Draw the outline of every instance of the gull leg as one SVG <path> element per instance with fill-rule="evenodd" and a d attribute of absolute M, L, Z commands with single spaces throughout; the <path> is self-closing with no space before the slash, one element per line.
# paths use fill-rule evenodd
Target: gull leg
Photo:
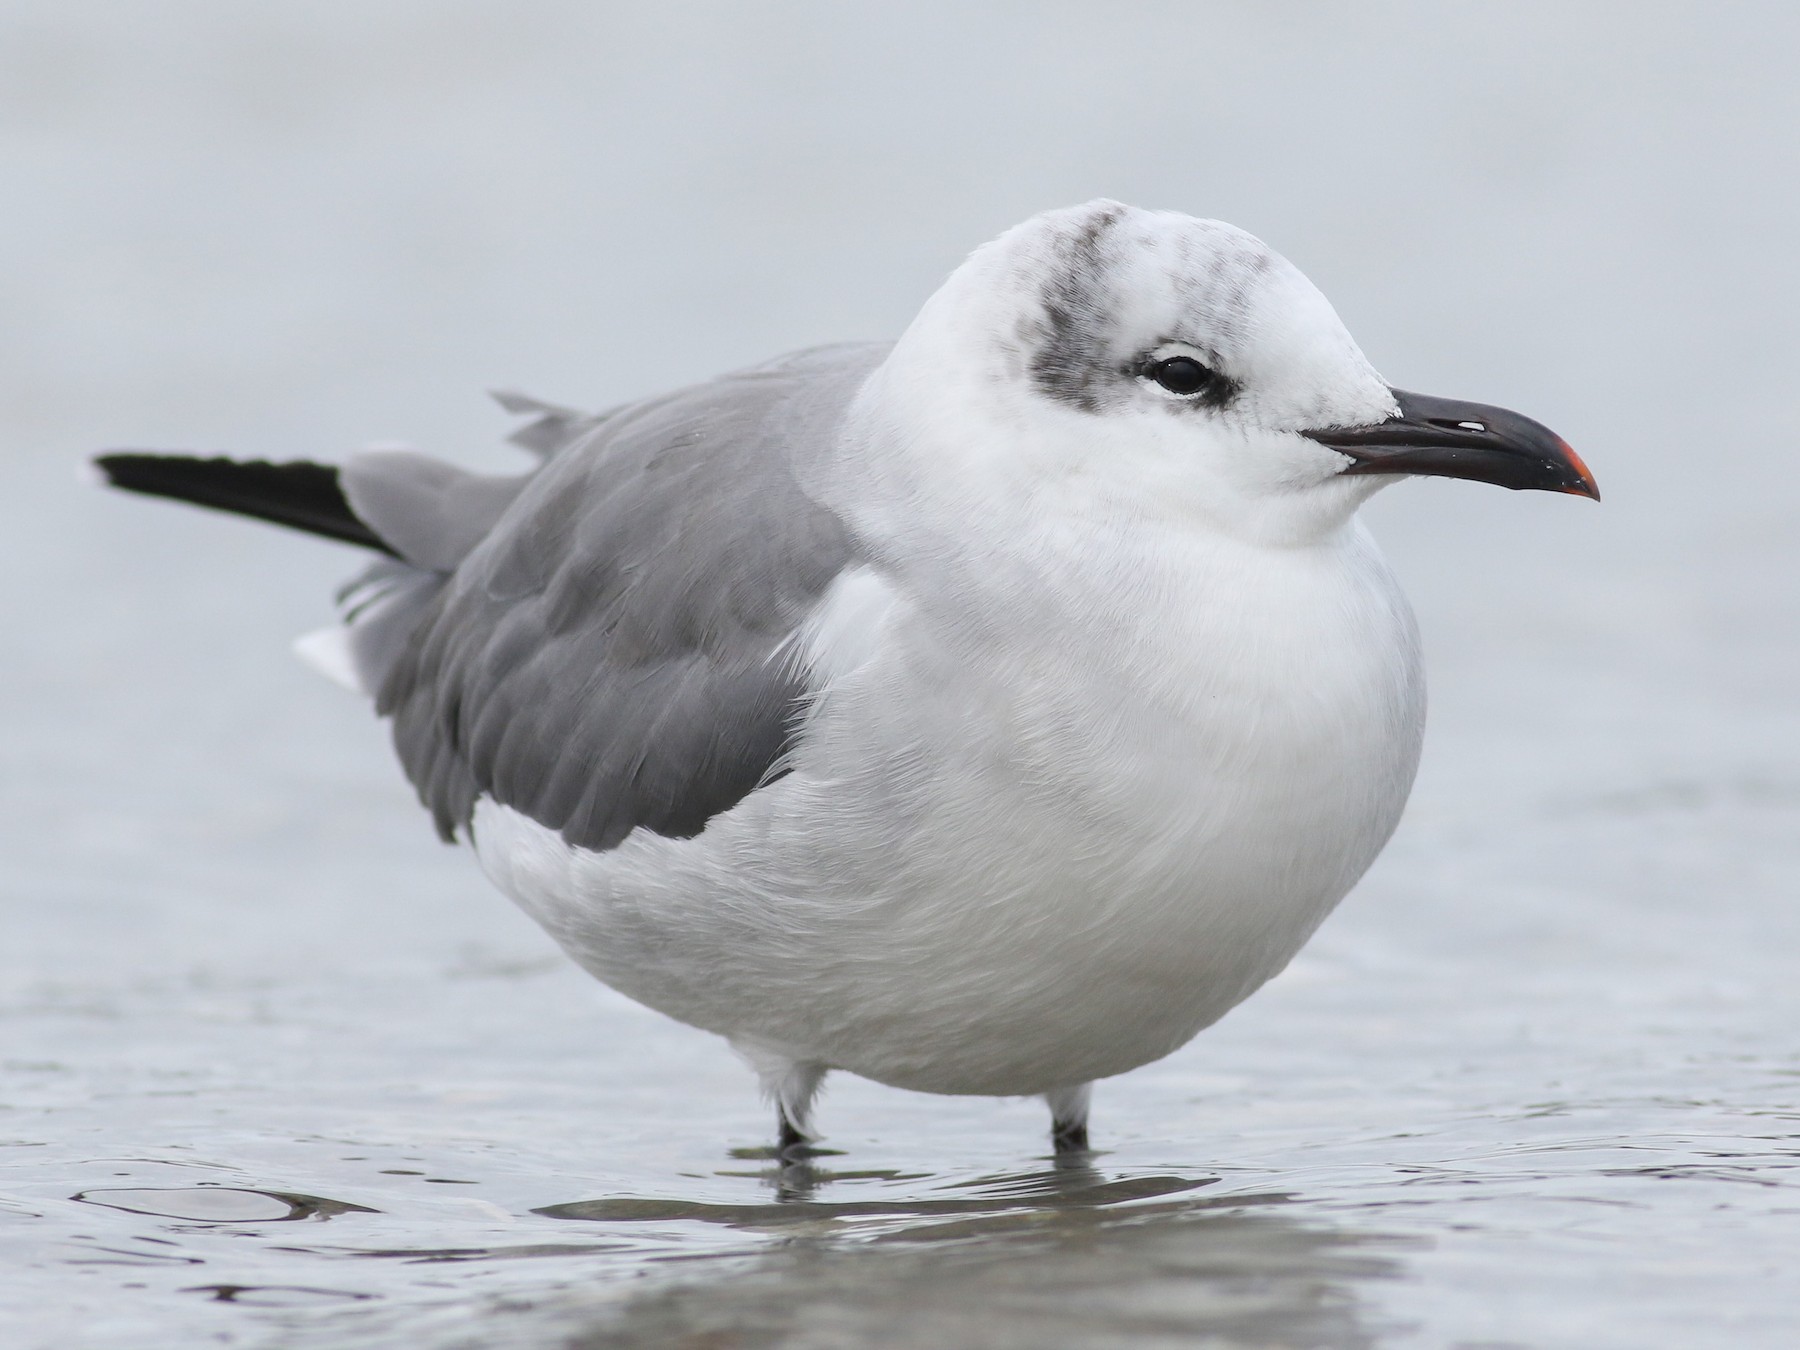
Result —
<path fill-rule="evenodd" d="M 828 1066 L 815 1061 L 802 1060 L 759 1042 L 733 1040 L 732 1047 L 756 1071 L 764 1094 L 777 1108 L 777 1156 L 789 1160 L 805 1157 L 809 1147 L 818 1137 L 812 1129 L 811 1114 L 813 1103 L 828 1071 Z"/>
<path fill-rule="evenodd" d="M 803 1128 L 790 1119 L 785 1106 L 777 1106 L 777 1154 L 784 1157 L 811 1143 L 815 1136 L 809 1129 Z"/>
<path fill-rule="evenodd" d="M 784 1159 L 804 1158 L 818 1137 L 812 1128 L 811 1115 L 812 1105 L 828 1071 L 825 1066 L 815 1063 L 802 1062 L 792 1064 L 774 1087 L 773 1095 L 777 1105 L 778 1155 Z"/>
<path fill-rule="evenodd" d="M 1091 1084 L 1082 1084 L 1073 1087 L 1057 1089 L 1044 1095 L 1052 1115 L 1051 1136 L 1055 1153 L 1060 1156 L 1089 1152 L 1088 1124 Z"/>

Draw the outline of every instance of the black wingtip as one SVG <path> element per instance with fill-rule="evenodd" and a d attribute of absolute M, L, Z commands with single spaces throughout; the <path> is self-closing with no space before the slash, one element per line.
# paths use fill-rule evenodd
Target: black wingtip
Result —
<path fill-rule="evenodd" d="M 122 490 L 166 498 L 256 518 L 396 556 L 397 552 L 356 516 L 344 494 L 336 467 L 307 461 L 278 463 L 131 451 L 111 451 L 95 457 L 92 462 L 108 484 Z"/>

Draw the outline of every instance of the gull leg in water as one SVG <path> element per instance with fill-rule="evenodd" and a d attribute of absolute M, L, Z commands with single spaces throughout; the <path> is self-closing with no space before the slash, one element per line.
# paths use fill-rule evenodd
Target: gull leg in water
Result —
<path fill-rule="evenodd" d="M 1045 1095 L 1053 1117 L 1051 1135 L 1055 1153 L 1059 1156 L 1089 1153 L 1088 1121 L 1091 1093 L 1091 1083 L 1055 1090 Z"/>
<path fill-rule="evenodd" d="M 773 1100 L 777 1111 L 776 1157 L 786 1161 L 799 1161 L 815 1155 L 818 1136 L 812 1128 L 812 1107 L 828 1071 L 824 1065 L 812 1062 L 779 1062 L 770 1066 L 766 1061 L 759 1067 L 762 1074 L 765 1094 Z"/>

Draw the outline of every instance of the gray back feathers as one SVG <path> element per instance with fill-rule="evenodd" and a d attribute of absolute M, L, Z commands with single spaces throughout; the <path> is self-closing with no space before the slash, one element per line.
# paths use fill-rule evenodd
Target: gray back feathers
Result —
<path fill-rule="evenodd" d="M 686 837 L 751 791 L 780 762 L 804 691 L 801 673 L 778 651 L 853 554 L 838 519 L 803 495 L 789 465 L 790 445 L 831 435 L 856 389 L 888 349 L 862 345 L 806 353 L 601 415 L 526 480 L 483 479 L 387 460 L 346 479 L 356 509 L 410 561 L 450 576 L 404 593 L 403 639 L 365 662 L 404 766 L 446 838 L 467 826 L 477 798 L 490 795 L 590 849 L 610 848 L 636 827 Z M 465 528 L 498 502 L 501 508 L 475 541 Z M 397 477 L 423 487 L 409 498 Z"/>

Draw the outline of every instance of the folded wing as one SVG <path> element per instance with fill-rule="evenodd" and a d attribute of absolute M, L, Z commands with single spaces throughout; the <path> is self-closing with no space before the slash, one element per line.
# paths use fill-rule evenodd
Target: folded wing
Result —
<path fill-rule="evenodd" d="M 852 395 L 887 349 L 857 345 L 809 352 L 603 415 L 551 454 L 474 544 L 447 538 L 435 557 L 430 522 L 402 521 L 374 502 L 380 491 L 346 475 L 351 500 L 384 538 L 423 531 L 397 548 L 410 564 L 376 563 L 373 581 L 401 599 L 402 628 L 364 657 L 381 712 L 391 717 L 399 757 L 446 839 L 465 829 L 484 795 L 526 814 L 582 848 L 609 849 L 637 827 L 676 837 L 692 836 L 777 770 L 807 692 L 789 640 L 835 577 L 854 560 L 852 544 L 836 518 L 802 494 L 789 463 L 798 440 L 832 435 Z M 417 577 L 464 547 L 448 576 Z"/>

